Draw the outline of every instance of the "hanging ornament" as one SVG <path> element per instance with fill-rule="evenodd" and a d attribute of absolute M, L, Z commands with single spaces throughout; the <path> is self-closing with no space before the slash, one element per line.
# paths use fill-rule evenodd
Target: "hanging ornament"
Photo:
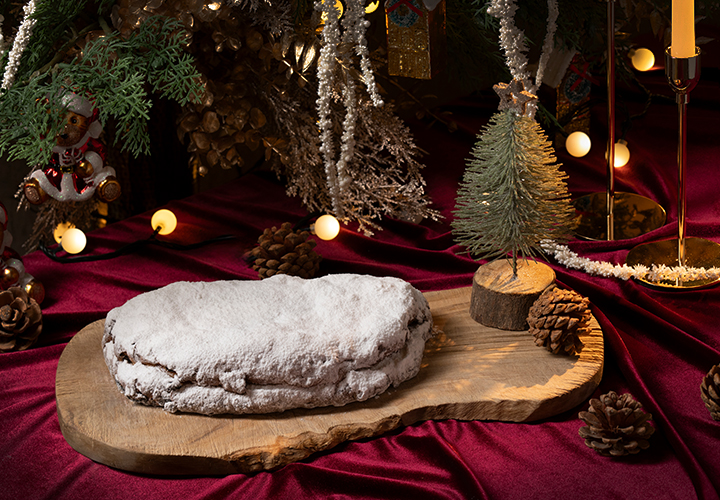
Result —
<path fill-rule="evenodd" d="M 385 5 L 388 53 L 388 70 L 390 75 L 423 79 L 430 79 L 443 69 L 446 58 L 446 20 L 445 0 L 387 0 Z"/>
<path fill-rule="evenodd" d="M 340 24 L 340 11 L 333 0 L 320 0 L 315 3 L 315 9 L 324 15 L 325 23 L 322 32 L 322 45 L 317 67 L 318 89 L 317 106 L 321 145 L 319 149 L 323 155 L 328 189 L 335 216 L 339 218 L 345 218 L 345 200 L 352 178 L 347 165 L 352 161 L 355 149 L 355 130 L 358 114 L 358 101 L 354 77 L 348 67 L 352 65 L 352 59 L 346 58 L 341 65 L 337 64 L 341 57 L 341 47 L 354 47 L 354 51 L 360 58 L 361 75 L 374 106 L 379 108 L 384 104 L 378 92 L 370 63 L 365 33 L 370 23 L 365 18 L 364 6 L 361 0 L 351 0 L 347 2 L 345 14 Z M 337 69 L 341 72 L 342 81 L 338 83 L 346 112 L 342 127 L 341 145 L 339 159 L 335 158 L 333 123 L 331 116 L 331 104 L 335 87 Z"/>
<path fill-rule="evenodd" d="M 12 244 L 12 234 L 7 230 L 8 222 L 8 215 L 5 207 L 0 201 L 0 290 L 7 290 L 12 287 L 16 287 L 23 288 L 28 295 L 38 303 L 43 301 L 45 294 L 44 286 L 26 271 L 20 255 L 9 246 Z"/>
<path fill-rule="evenodd" d="M 43 204 L 49 197 L 62 202 L 86 201 L 95 194 L 101 201 L 110 202 L 121 196 L 120 185 L 115 176 L 115 169 L 105 165 L 105 147 L 98 139 L 102 131 L 102 126 L 98 119 L 97 111 L 89 100 L 81 96 L 69 92 L 60 97 L 61 104 L 67 108 L 64 127 L 56 138 L 56 142 L 50 162 L 46 167 L 33 171 L 23 186 L 24 195 L 31 204 Z"/>
<path fill-rule="evenodd" d="M 567 134 L 578 131 L 590 134 L 590 110 L 588 105 L 593 78 L 588 70 L 589 64 L 576 54 L 573 59 L 564 77 L 556 90 L 557 95 L 556 108 L 556 118 Z M 556 143 L 558 147 L 564 146 L 566 140 L 564 134 L 557 134 Z"/>

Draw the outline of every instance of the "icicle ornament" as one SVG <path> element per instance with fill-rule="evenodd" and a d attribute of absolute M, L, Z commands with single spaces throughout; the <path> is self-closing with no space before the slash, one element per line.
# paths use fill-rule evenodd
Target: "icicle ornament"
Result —
<path fill-rule="evenodd" d="M 345 46 L 353 46 L 360 59 L 362 77 L 375 107 L 383 106 L 383 102 L 378 93 L 371 67 L 365 35 L 369 22 L 365 19 L 364 3 L 360 0 L 348 0 L 342 23 L 343 32 L 341 40 L 339 14 L 334 0 L 322 0 L 315 3 L 315 9 L 324 14 L 325 24 L 322 33 L 322 45 L 318 62 L 318 94 L 317 105 L 321 143 L 320 150 L 323 155 L 328 188 L 335 215 L 339 218 L 344 218 L 343 197 L 352 180 L 346 167 L 353 157 L 355 144 L 355 127 L 357 119 L 357 99 L 355 83 L 351 75 L 346 70 L 344 82 L 340 83 L 346 112 L 343 127 L 339 160 L 335 161 L 335 150 L 333 142 L 333 125 L 331 117 L 331 105 L 338 59 L 340 55 L 338 47 L 341 43 Z"/>
<path fill-rule="evenodd" d="M 3 77 L 2 90 L 8 90 L 14 82 L 17 71 L 19 67 L 21 58 L 24 51 L 27 46 L 32 34 L 32 30 L 36 22 L 33 16 L 35 9 L 35 0 L 30 0 L 24 7 L 24 18 L 22 23 L 19 28 L 12 45 L 8 58 Z"/>
<path fill-rule="evenodd" d="M 523 90 L 530 94 L 535 95 L 543 80 L 545 68 L 554 47 L 554 37 L 557 29 L 558 5 L 557 0 L 548 0 L 548 10 L 547 29 L 537 70 L 533 84 L 528 69 L 528 60 L 525 54 L 528 49 L 525 43 L 525 33 L 516 27 L 514 19 L 517 8 L 515 0 L 493 0 L 487 10 L 489 14 L 500 19 L 500 46 L 505 56 L 507 65 L 513 78 L 523 84 Z M 531 99 L 524 108 L 525 116 L 533 117 L 537 109 L 537 103 Z"/>

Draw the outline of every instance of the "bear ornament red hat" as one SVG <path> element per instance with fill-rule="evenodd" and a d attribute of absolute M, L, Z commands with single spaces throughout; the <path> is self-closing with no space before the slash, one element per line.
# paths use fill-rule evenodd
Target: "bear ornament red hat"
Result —
<path fill-rule="evenodd" d="M 102 131 L 102 125 L 98 119 L 98 114 L 92 102 L 86 98 L 68 91 L 60 99 L 61 106 L 68 108 L 64 116 L 65 122 L 63 127 L 56 137 L 56 144 L 53 148 L 51 160 L 47 166 L 34 170 L 24 184 L 23 189 L 26 199 L 33 204 L 40 204 L 51 198 L 60 201 L 85 201 L 94 195 L 103 201 L 110 202 L 118 198 L 121 193 L 120 185 L 115 176 L 115 170 L 105 164 L 105 147 L 98 139 Z"/>

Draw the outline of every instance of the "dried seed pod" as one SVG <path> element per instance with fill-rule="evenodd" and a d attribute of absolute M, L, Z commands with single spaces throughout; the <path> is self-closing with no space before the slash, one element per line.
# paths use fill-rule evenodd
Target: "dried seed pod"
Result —
<path fill-rule="evenodd" d="M 589 306 L 589 299 L 585 298 L 573 291 L 552 287 L 543 292 L 530 309 L 527 321 L 529 325 L 529 331 L 535 338 L 536 345 L 545 347 L 555 354 L 561 353 L 572 355 L 581 351 L 583 346 L 579 336 L 590 332 L 589 322 L 591 317 L 591 312 Z"/>
<path fill-rule="evenodd" d="M 253 267 L 261 278 L 269 277 L 275 274 L 285 274 L 307 278 L 313 277 L 318 270 L 322 257 L 313 250 L 316 244 L 315 240 L 309 239 L 308 231 L 294 231 L 290 222 L 285 222 L 279 227 L 266 228 L 263 233 L 258 239 L 258 246 L 252 249 L 249 255 Z"/>
<path fill-rule="evenodd" d="M 655 430 L 649 422 L 653 415 L 644 411 L 641 404 L 629 394 L 619 395 L 612 391 L 588 402 L 590 406 L 587 412 L 579 412 L 579 418 L 587 425 L 579 429 L 579 435 L 585 440 L 585 444 L 605 456 L 620 456 L 637 453 L 641 450 L 649 447 L 648 440 Z"/>
<path fill-rule="evenodd" d="M 703 379 L 701 386 L 701 396 L 706 406 L 714 420 L 720 421 L 720 364 L 713 366 Z"/>
<path fill-rule="evenodd" d="M 0 352 L 20 351 L 29 348 L 38 338 L 42 330 L 42 313 L 39 305 L 22 287 L 11 287 L 0 293 Z"/>

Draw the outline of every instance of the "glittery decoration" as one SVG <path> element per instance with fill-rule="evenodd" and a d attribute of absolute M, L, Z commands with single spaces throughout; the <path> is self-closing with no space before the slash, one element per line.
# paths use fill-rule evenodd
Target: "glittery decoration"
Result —
<path fill-rule="evenodd" d="M 425 3 L 419 0 L 388 0 L 385 6 L 388 50 L 388 71 L 390 75 L 408 77 L 420 79 L 430 79 L 442 69 L 445 59 L 446 36 L 445 27 L 445 1 L 440 2 L 434 9 L 430 10 L 426 7 Z"/>
<path fill-rule="evenodd" d="M 557 27 L 556 21 L 558 14 L 557 0 L 548 0 L 548 10 L 547 29 L 537 70 L 534 83 L 531 82 L 528 67 L 528 60 L 525 54 L 528 49 L 525 43 L 525 33 L 515 25 L 514 17 L 518 8 L 514 0 L 492 0 L 486 12 L 500 19 L 500 46 L 504 53 L 507 65 L 514 80 L 523 82 L 526 90 L 531 94 L 535 94 L 542 83 L 545 69 L 554 45 L 554 37 Z M 530 101 L 525 109 L 525 115 L 533 118 L 537 108 L 536 101 Z"/>
<path fill-rule="evenodd" d="M 113 8 L 113 25 L 124 34 L 130 34 L 147 16 L 162 15 L 177 18 L 188 30 L 189 52 L 195 57 L 206 91 L 200 104 L 184 107 L 176 122 L 178 137 L 187 144 L 191 157 L 189 164 L 199 190 L 203 175 L 215 168 L 235 169 L 244 172 L 264 159 L 263 168 L 271 169 L 286 181 L 287 195 L 298 197 L 309 212 L 332 212 L 334 208 L 328 185 L 317 110 L 319 85 L 317 69 L 323 34 L 327 27 L 313 25 L 310 21 L 321 18 L 317 12 L 308 20 L 309 30 L 294 24 L 289 1 L 242 0 L 219 3 L 217 10 L 209 11 L 203 2 L 183 0 L 148 3 L 144 0 L 119 0 Z M 423 218 L 438 219 L 439 213 L 429 207 L 420 170 L 424 167 L 417 159 L 421 154 L 408 129 L 390 106 L 384 105 L 377 91 L 364 34 L 368 20 L 355 15 L 354 29 L 338 22 L 338 30 L 343 30 L 338 48 L 333 83 L 328 92 L 328 121 L 333 124 L 329 140 L 335 152 L 331 159 L 340 163 L 344 189 L 341 199 L 346 220 L 358 222 L 358 231 L 370 235 L 378 227 L 375 221 L 386 216 L 419 222 Z M 344 91 L 346 75 L 354 80 L 355 113 L 348 115 L 352 91 Z M 345 3 L 345 16 L 357 5 Z M 352 135 L 347 131 L 354 119 Z"/>
<path fill-rule="evenodd" d="M 720 278 L 720 268 L 714 267 L 709 269 L 680 266 L 653 265 L 649 267 L 641 265 L 630 266 L 626 264 L 620 265 L 614 265 L 608 262 L 596 261 L 587 258 L 581 257 L 566 246 L 549 240 L 541 241 L 541 246 L 545 252 L 554 257 L 557 262 L 571 269 L 581 270 L 591 275 L 597 275 L 605 277 L 612 277 L 627 280 L 633 278 L 651 282 L 674 281 L 687 282 L 701 280 L 715 280 Z"/>
<path fill-rule="evenodd" d="M 341 40 L 339 25 L 339 13 L 334 0 L 322 0 L 315 3 L 315 9 L 323 13 L 326 20 L 323 30 L 323 43 L 320 53 L 317 72 L 318 80 L 318 91 L 317 108 L 319 117 L 320 137 L 321 143 L 320 150 L 323 154 L 327 182 L 335 216 L 340 219 L 345 218 L 344 200 L 346 191 L 352 179 L 348 173 L 348 163 L 352 160 L 355 142 L 354 138 L 357 115 L 357 100 L 355 90 L 355 82 L 349 71 L 342 66 L 343 73 L 342 94 L 346 112 L 343 124 L 340 157 L 336 163 L 333 142 L 333 123 L 331 117 L 330 102 L 340 55 L 339 44 L 357 46 L 359 54 L 364 61 L 368 57 L 364 34 L 370 23 L 364 19 L 364 2 L 360 0 L 348 0 L 346 12 L 342 22 L 343 35 Z M 371 72 L 364 79 L 375 106 L 382 106 L 383 102 L 378 95 Z M 368 61 L 363 70 L 370 68 Z"/>
<path fill-rule="evenodd" d="M 537 99 L 536 95 L 526 91 L 523 82 L 514 79 L 510 84 L 499 83 L 492 87 L 501 99 L 499 107 L 499 111 L 510 109 L 519 116 L 523 116 L 526 112 L 526 108 L 528 104 Z"/>
<path fill-rule="evenodd" d="M 23 7 L 24 13 L 24 18 L 14 39 L 12 47 L 8 56 L 8 60 L 6 65 L 1 88 L 5 90 L 9 89 L 14 82 L 17 70 L 18 70 L 22 55 L 29 41 L 34 26 L 36 21 L 32 16 L 35 10 L 35 0 L 29 0 L 27 4 Z"/>

